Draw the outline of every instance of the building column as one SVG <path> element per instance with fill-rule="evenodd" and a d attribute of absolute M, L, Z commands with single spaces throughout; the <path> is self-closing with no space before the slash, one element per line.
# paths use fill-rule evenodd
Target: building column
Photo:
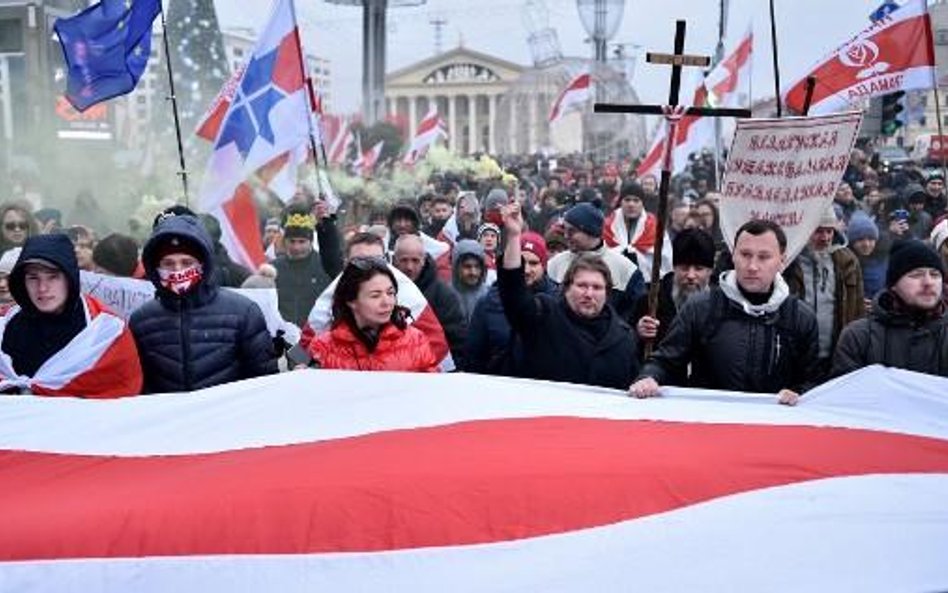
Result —
<path fill-rule="evenodd" d="M 449 126 L 450 142 L 449 146 L 451 151 L 457 153 L 459 144 L 457 125 L 457 95 L 452 95 L 448 97 L 449 107 Z"/>
<path fill-rule="evenodd" d="M 527 152 L 531 154 L 536 153 L 537 141 L 537 95 L 526 95 L 528 101 L 530 101 L 530 106 L 528 110 L 527 133 Z"/>
<path fill-rule="evenodd" d="M 419 98 L 416 96 L 408 96 L 409 114 L 409 143 L 414 138 L 417 132 L 417 127 L 418 123 L 417 118 L 417 102 Z"/>
<path fill-rule="evenodd" d="M 397 106 L 398 96 L 392 96 L 388 98 L 387 97 L 386 102 L 387 113 L 390 117 L 397 115 Z"/>
<path fill-rule="evenodd" d="M 479 150 L 479 132 L 477 118 L 477 95 L 468 95 L 469 115 L 468 121 L 470 133 L 469 138 L 468 154 L 473 154 Z"/>
<path fill-rule="evenodd" d="M 488 126 L 489 130 L 488 139 L 488 150 L 492 155 L 496 155 L 495 132 L 496 105 L 500 96 L 497 93 L 492 95 L 488 95 Z"/>
<path fill-rule="evenodd" d="M 516 100 L 519 94 L 512 93 L 509 98 L 510 126 L 507 136 L 507 148 L 510 154 L 517 154 L 519 149 L 517 145 L 517 140 L 519 133 L 519 123 L 517 120 Z"/>

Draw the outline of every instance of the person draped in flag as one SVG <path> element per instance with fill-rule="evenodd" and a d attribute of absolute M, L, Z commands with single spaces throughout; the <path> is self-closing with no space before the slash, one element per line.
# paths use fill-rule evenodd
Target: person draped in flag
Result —
<path fill-rule="evenodd" d="M 218 284 L 210 237 L 199 220 L 192 215 L 168 213 L 156 226 L 142 253 L 142 261 L 147 277 L 155 287 L 155 299 L 134 310 L 129 323 L 142 358 L 145 394 L 195 390 L 234 381 L 276 373 L 278 369 L 274 346 L 262 312 L 253 301 L 233 291 L 222 290 Z"/>
<path fill-rule="evenodd" d="M 37 395 L 109 398 L 136 395 L 141 392 L 143 378 L 135 343 L 124 321 L 91 296 L 81 295 L 78 263 L 70 240 L 63 233 L 28 238 L 9 276 L 10 291 L 16 303 L 0 320 L 0 392 L 29 393 Z"/>
<path fill-rule="evenodd" d="M 646 211 L 644 205 L 646 194 L 640 185 L 634 182 L 626 182 L 621 186 L 619 207 L 612 211 L 604 221 L 603 240 L 607 246 L 628 258 L 636 264 L 645 278 L 651 278 L 651 272 L 654 249 L 657 239 L 657 219 L 655 214 Z M 667 234 L 665 234 L 661 271 L 662 276 L 671 270 L 671 246 Z"/>
<path fill-rule="evenodd" d="M 640 398 L 660 396 L 660 386 L 665 384 L 688 385 L 711 389 L 778 394 L 779 403 L 794 405 L 801 393 L 812 386 L 819 341 L 816 317 L 812 310 L 791 294 L 780 273 L 785 264 L 787 238 L 782 228 L 771 221 L 753 220 L 741 226 L 735 234 L 734 269 L 722 275 L 720 284 L 707 292 L 689 299 L 679 311 L 662 342 L 643 367 L 640 376 L 629 388 L 630 395 Z"/>
<path fill-rule="evenodd" d="M 332 304 L 332 323 L 330 331 L 322 333 L 310 343 L 309 353 L 318 368 L 375 371 L 438 372 L 438 364 L 425 334 L 407 322 L 409 310 L 397 304 L 398 282 L 383 258 L 359 258 L 349 260 L 335 289 Z"/>

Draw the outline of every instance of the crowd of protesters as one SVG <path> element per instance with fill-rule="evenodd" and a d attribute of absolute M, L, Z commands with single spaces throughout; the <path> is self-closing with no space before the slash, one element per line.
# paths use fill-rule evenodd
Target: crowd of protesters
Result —
<path fill-rule="evenodd" d="M 785 230 L 768 221 L 747 221 L 731 239 L 733 254 L 722 234 L 713 164 L 702 154 L 673 183 L 663 236 L 659 237 L 658 182 L 654 176 L 635 177 L 633 167 L 576 160 L 551 170 L 512 162 L 503 178 L 484 181 L 454 174 L 435 174 L 416 197 L 370 212 L 366 220 L 346 220 L 311 192 L 301 191 L 277 216 L 260 221 L 268 263 L 253 271 L 236 264 L 223 246 L 219 221 L 177 205 L 162 211 L 142 245 L 130 235 L 97 231 L 93 220 L 64 228 L 54 211 L 35 211 L 20 201 L 0 205 L 0 388 L 7 392 L 100 397 L 192 390 L 297 368 L 433 372 L 442 369 L 580 383 L 621 389 L 638 398 L 659 395 L 663 385 L 686 385 L 723 390 L 773 393 L 785 405 L 826 380 L 874 363 L 948 377 L 948 323 L 944 272 L 948 261 L 948 203 L 942 170 L 908 166 L 890 169 L 874 161 L 871 151 L 855 150 L 835 197 L 801 253 L 788 262 Z M 122 320 L 80 290 L 79 271 L 146 280 L 154 285 L 156 297 Z M 252 300 L 223 287 L 275 288 L 282 318 L 304 329 L 299 345 L 270 334 L 262 311 Z M 656 264 L 660 280 L 656 311 L 650 312 L 647 291 Z M 327 323 L 316 328 L 319 307 L 325 308 Z M 87 209 L 96 210 L 95 200 L 84 196 Z M 664 257 L 652 263 L 660 241 Z"/>

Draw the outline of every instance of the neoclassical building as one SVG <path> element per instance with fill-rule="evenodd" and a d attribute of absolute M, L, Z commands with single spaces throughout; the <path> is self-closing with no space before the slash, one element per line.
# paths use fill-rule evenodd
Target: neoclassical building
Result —
<path fill-rule="evenodd" d="M 424 117 L 432 103 L 437 105 L 438 111 L 447 123 L 449 130 L 449 147 L 458 154 L 469 154 L 485 150 L 491 153 L 506 152 L 510 149 L 501 130 L 497 130 L 498 112 L 502 99 L 510 86 L 519 79 L 524 70 L 523 66 L 468 49 L 462 46 L 390 73 L 386 78 L 386 107 L 388 115 L 395 115 L 408 121 L 410 137 L 414 135 L 420 119 Z"/>

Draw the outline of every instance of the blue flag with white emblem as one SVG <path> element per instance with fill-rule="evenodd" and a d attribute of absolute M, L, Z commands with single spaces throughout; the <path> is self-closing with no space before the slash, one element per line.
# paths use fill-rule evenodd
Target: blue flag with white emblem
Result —
<path fill-rule="evenodd" d="M 161 9 L 160 0 L 104 0 L 71 17 L 57 19 L 54 28 L 62 46 L 68 71 L 65 96 L 76 109 L 83 111 L 97 103 L 132 91 L 145 70 L 150 53 L 152 22 Z"/>

